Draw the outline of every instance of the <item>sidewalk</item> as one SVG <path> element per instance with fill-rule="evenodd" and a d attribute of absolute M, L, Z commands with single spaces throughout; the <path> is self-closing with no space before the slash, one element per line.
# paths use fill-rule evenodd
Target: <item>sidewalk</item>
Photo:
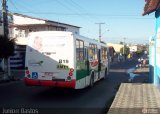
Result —
<path fill-rule="evenodd" d="M 11 76 L 9 77 L 7 73 L 1 72 L 0 73 L 0 84 L 9 83 L 14 82 L 19 80 L 23 80 L 25 74 L 24 70 L 12 70 L 11 72 Z"/>
<path fill-rule="evenodd" d="M 147 83 L 148 81 L 149 72 L 149 68 L 148 67 L 146 68 L 140 68 L 136 69 L 133 73 L 138 75 L 137 76 L 133 78 L 132 83 L 122 83 L 120 86 L 120 87 L 108 112 L 108 114 L 145 114 L 152 113 L 159 114 L 160 112 L 160 91 L 157 87 L 152 84 Z"/>
<path fill-rule="evenodd" d="M 111 106 L 108 112 L 108 114 L 151 114 L 155 113 L 156 114 L 160 114 L 160 90 L 158 88 L 151 84 L 135 83 L 122 83 Z"/>
<path fill-rule="evenodd" d="M 9 79 L 9 77 L 8 77 L 6 72 L 0 72 L 0 83 L 6 81 L 10 80 Z"/>

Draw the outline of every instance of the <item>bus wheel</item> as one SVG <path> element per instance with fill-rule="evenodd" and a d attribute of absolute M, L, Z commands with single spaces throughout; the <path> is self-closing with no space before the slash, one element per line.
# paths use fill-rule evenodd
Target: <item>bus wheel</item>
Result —
<path fill-rule="evenodd" d="M 94 73 L 92 73 L 90 80 L 90 87 L 93 87 L 94 83 Z"/>

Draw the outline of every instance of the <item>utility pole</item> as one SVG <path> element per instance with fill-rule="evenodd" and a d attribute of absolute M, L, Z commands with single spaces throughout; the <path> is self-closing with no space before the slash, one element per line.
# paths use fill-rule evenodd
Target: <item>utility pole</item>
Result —
<path fill-rule="evenodd" d="M 124 36 L 123 40 L 124 38 L 124 43 L 123 41 L 124 46 L 123 50 L 124 60 L 126 60 L 126 56 L 125 49 L 126 51 L 125 46 L 125 42 L 126 38 Z"/>
<path fill-rule="evenodd" d="M 123 46 L 124 44 L 123 53 L 124 54 L 125 54 L 124 50 L 125 52 L 125 42 L 126 38 L 124 36 L 123 40 L 124 38 Z"/>
<path fill-rule="evenodd" d="M 99 42 L 101 42 L 101 25 L 106 23 L 94 23 L 99 25 Z"/>
<path fill-rule="evenodd" d="M 8 23 L 8 13 L 7 4 L 6 0 L 2 0 L 2 10 L 3 22 L 2 20 L 3 24 L 3 28 L 4 38 L 8 38 L 9 34 Z M 5 73 L 6 71 L 8 75 L 5 75 L 4 73 L 4 79 L 5 79 L 9 78 L 11 74 L 10 73 L 10 60 L 9 57 L 7 61 L 7 59 L 4 59 L 4 66 L 3 66 Z"/>
<path fill-rule="evenodd" d="M 3 21 L 3 25 L 4 37 L 7 38 L 8 38 L 9 31 L 8 28 L 8 13 L 6 0 L 2 0 L 2 9 Z"/>

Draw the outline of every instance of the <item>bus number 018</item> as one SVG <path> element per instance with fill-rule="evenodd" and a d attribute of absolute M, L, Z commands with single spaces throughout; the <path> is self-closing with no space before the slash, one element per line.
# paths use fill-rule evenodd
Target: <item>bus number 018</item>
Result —
<path fill-rule="evenodd" d="M 59 63 L 69 63 L 69 60 L 66 59 L 66 60 L 59 59 Z"/>

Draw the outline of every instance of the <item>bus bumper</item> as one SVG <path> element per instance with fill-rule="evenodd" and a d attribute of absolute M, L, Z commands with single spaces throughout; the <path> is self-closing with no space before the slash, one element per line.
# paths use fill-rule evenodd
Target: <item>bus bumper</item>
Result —
<path fill-rule="evenodd" d="M 75 89 L 76 80 L 66 81 L 59 81 L 45 80 L 36 80 L 30 79 L 25 77 L 24 80 L 25 84 L 28 86 L 47 86 L 58 87 L 71 88 Z"/>

